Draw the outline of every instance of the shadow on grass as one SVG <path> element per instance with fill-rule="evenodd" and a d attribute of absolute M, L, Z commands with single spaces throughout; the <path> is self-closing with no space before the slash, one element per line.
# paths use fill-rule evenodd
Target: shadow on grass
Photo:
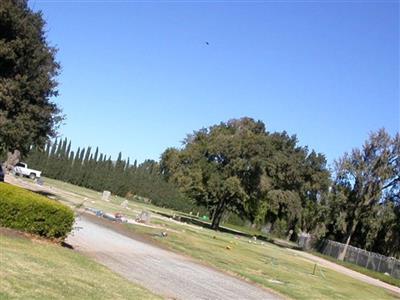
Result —
<path fill-rule="evenodd" d="M 53 198 L 55 199 L 57 198 L 56 194 L 53 194 L 53 193 L 41 190 L 39 191 L 32 191 L 35 193 L 49 198 Z"/>
<path fill-rule="evenodd" d="M 62 247 L 67 248 L 72 250 L 75 248 L 73 246 L 68 243 L 64 241 L 63 240 L 60 244 Z"/>
<path fill-rule="evenodd" d="M 250 238 L 256 237 L 258 240 L 271 243 L 279 247 L 284 248 L 290 248 L 298 250 L 301 250 L 301 248 L 293 245 L 280 242 L 272 238 L 261 235 L 252 235 L 248 233 L 226 227 L 220 226 L 218 230 L 220 232 L 227 233 L 243 237 Z M 172 215 L 165 213 L 157 211 L 157 212 L 153 211 L 153 212 L 168 218 L 171 218 L 177 221 L 184 222 L 199 226 L 204 228 L 211 229 L 211 224 L 207 222 L 191 217 L 179 215 Z"/>

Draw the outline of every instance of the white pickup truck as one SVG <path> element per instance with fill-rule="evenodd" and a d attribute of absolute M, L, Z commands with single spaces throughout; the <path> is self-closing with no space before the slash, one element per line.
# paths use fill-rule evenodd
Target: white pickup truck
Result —
<path fill-rule="evenodd" d="M 32 179 L 39 178 L 40 178 L 41 174 L 41 171 L 33 170 L 34 169 L 29 169 L 26 163 L 20 162 L 21 163 L 17 163 L 13 169 L 13 173 L 17 175 L 24 176 L 26 176 Z"/>

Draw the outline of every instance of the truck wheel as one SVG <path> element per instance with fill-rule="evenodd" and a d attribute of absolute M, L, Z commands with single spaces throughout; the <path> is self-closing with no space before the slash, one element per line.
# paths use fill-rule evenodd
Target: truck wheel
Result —
<path fill-rule="evenodd" d="M 34 179 L 36 178 L 36 174 L 32 173 L 30 173 L 29 178 L 33 180 Z"/>

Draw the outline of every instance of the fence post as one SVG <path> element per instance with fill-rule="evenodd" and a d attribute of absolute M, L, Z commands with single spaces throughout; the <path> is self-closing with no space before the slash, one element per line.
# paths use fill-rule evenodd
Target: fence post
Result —
<path fill-rule="evenodd" d="M 356 261 L 356 265 L 358 265 L 359 252 L 360 252 L 358 248 L 357 250 L 357 254 Z"/>
<path fill-rule="evenodd" d="M 327 255 L 332 256 L 332 243 L 329 239 L 327 242 L 328 242 L 329 248 L 329 254 Z"/>
<path fill-rule="evenodd" d="M 365 267 L 368 268 L 369 263 L 370 261 L 370 259 L 371 255 L 370 257 L 371 252 L 367 251 L 368 255 L 368 257 L 367 262 Z"/>
<path fill-rule="evenodd" d="M 387 264 L 392 266 L 390 274 L 393 278 L 393 274 L 395 269 L 396 261 L 392 261 L 394 262 L 392 263 Z M 389 258 L 390 261 L 393 260 Z"/>
<path fill-rule="evenodd" d="M 343 244 L 339 244 L 339 253 L 341 253 L 343 252 L 345 247 L 347 247 Z M 347 250 L 343 258 L 343 261 L 346 261 L 346 256 L 348 255 L 348 251 Z M 349 244 L 347 249 L 351 246 Z M 340 257 L 340 254 L 339 255 L 337 258 Z"/>
<path fill-rule="evenodd" d="M 381 260 L 382 259 L 379 255 L 379 260 L 378 267 L 375 271 L 379 272 L 380 268 Z"/>

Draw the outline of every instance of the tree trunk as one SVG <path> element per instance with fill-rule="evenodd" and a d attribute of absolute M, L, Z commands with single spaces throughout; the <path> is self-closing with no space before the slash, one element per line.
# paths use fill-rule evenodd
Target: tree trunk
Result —
<path fill-rule="evenodd" d="M 350 243 L 352 236 L 356 228 L 357 224 L 357 222 L 352 225 L 350 230 L 348 234 L 346 239 L 346 243 L 344 248 L 342 252 L 339 254 L 338 259 L 342 261 L 343 261 L 347 252 L 348 247 Z"/>
<path fill-rule="evenodd" d="M 9 172 L 11 171 L 16 164 L 20 161 L 20 157 L 21 157 L 20 151 L 16 150 L 13 151 L 15 152 L 8 152 L 7 155 L 7 159 L 4 164 L 5 170 Z"/>
<path fill-rule="evenodd" d="M 218 229 L 219 227 L 219 225 L 223 215 L 225 207 L 225 199 L 221 200 L 220 201 L 215 209 L 213 214 L 211 228 L 214 229 Z"/>

